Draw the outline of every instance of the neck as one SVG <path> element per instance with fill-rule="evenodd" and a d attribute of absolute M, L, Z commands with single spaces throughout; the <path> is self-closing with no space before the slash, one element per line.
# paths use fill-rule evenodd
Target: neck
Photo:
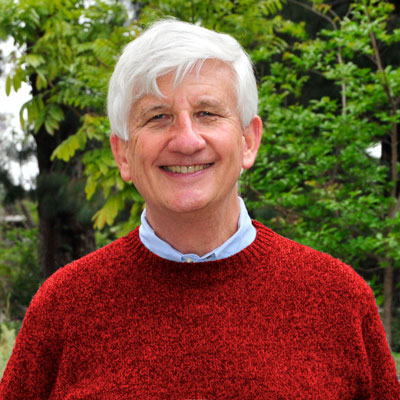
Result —
<path fill-rule="evenodd" d="M 202 256 L 222 245 L 227 240 L 237 231 L 240 212 L 239 202 L 237 197 L 227 200 L 217 208 L 210 210 L 206 208 L 189 213 L 157 212 L 147 205 L 146 210 L 147 219 L 157 236 L 168 243 L 177 250 L 184 254 L 194 254 Z"/>

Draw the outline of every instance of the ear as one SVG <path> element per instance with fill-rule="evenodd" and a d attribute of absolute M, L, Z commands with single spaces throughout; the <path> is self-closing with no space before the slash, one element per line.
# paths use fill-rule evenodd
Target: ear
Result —
<path fill-rule="evenodd" d="M 120 138 L 115 134 L 111 134 L 110 138 L 110 142 L 113 155 L 116 162 L 118 166 L 122 179 L 127 182 L 131 181 L 131 177 L 128 158 L 127 156 L 128 148 L 128 142 Z"/>
<path fill-rule="evenodd" d="M 249 169 L 253 165 L 256 158 L 261 141 L 262 135 L 262 123 L 261 119 L 257 114 L 252 120 L 248 126 L 245 129 L 243 133 L 244 147 L 242 165 L 243 169 Z"/>

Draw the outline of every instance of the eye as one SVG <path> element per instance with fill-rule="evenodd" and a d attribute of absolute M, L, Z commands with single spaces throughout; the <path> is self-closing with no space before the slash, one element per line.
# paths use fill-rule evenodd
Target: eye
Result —
<path fill-rule="evenodd" d="M 170 120 L 171 116 L 169 114 L 165 114 L 161 113 L 162 114 L 157 114 L 152 116 L 147 120 L 146 124 L 153 124 L 166 123 Z"/>
<path fill-rule="evenodd" d="M 216 117 L 217 115 L 209 111 L 201 111 L 197 113 L 197 116 L 202 117 Z"/>
<path fill-rule="evenodd" d="M 164 119 L 166 116 L 166 114 L 158 114 L 156 115 L 152 117 L 151 117 L 149 121 L 152 121 Z"/>

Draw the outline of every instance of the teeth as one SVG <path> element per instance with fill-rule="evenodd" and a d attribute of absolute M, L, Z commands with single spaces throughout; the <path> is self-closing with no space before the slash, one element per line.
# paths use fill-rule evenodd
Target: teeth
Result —
<path fill-rule="evenodd" d="M 211 164 L 205 164 L 201 165 L 181 166 L 166 166 L 162 168 L 170 172 L 184 174 L 196 172 L 207 168 L 211 166 Z"/>

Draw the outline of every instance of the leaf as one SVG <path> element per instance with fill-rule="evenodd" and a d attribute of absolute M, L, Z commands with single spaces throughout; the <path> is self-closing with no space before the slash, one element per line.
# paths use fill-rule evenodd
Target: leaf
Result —
<path fill-rule="evenodd" d="M 25 122 L 24 115 L 23 115 L 25 110 L 27 109 L 27 103 L 24 103 L 21 108 L 19 112 L 19 116 L 20 124 L 23 130 L 24 130 L 26 125 Z"/>
<path fill-rule="evenodd" d="M 55 121 L 52 120 L 48 118 L 44 120 L 44 122 L 45 130 L 51 135 L 53 135 L 55 130 L 56 130 L 58 126 Z"/>
<path fill-rule="evenodd" d="M 42 72 L 38 72 L 36 80 L 36 87 L 38 91 L 42 91 L 43 89 L 47 88 L 48 84 L 46 79 Z"/>
<path fill-rule="evenodd" d="M 21 85 L 21 69 L 18 68 L 15 72 L 14 76 L 13 77 L 13 87 L 15 91 L 18 91 L 20 89 Z"/>
<path fill-rule="evenodd" d="M 12 80 L 10 76 L 7 76 L 6 83 L 6 95 L 9 96 L 11 92 L 12 82 Z"/>
<path fill-rule="evenodd" d="M 86 183 L 85 187 L 85 191 L 87 199 L 90 200 L 94 194 L 97 188 L 97 180 L 92 177 L 94 176 L 89 176 Z"/>
<path fill-rule="evenodd" d="M 44 123 L 45 119 L 46 119 L 47 109 L 45 105 L 43 105 L 43 107 L 39 109 L 38 110 L 38 115 L 36 119 L 35 117 L 34 124 L 34 132 L 37 133 Z"/>
<path fill-rule="evenodd" d="M 49 109 L 49 118 L 50 118 L 55 121 L 60 122 L 64 119 L 64 113 L 62 109 L 59 105 L 55 104 L 52 104 Z"/>
<path fill-rule="evenodd" d="M 76 151 L 83 148 L 86 143 L 86 138 L 78 133 L 70 136 L 66 139 L 58 146 L 56 148 L 53 152 L 51 156 L 51 160 L 54 160 L 56 158 L 61 159 L 66 162 L 67 162 L 75 155 Z"/>
<path fill-rule="evenodd" d="M 23 109 L 26 109 L 27 113 L 27 119 L 30 124 L 34 123 L 37 119 L 39 115 L 38 106 L 37 108 L 37 103 L 36 99 L 31 99 L 25 103 L 22 108 L 21 111 L 21 113 Z"/>
<path fill-rule="evenodd" d="M 94 224 L 94 229 L 102 229 L 106 225 L 112 225 L 119 211 L 123 208 L 124 202 L 121 197 L 121 196 L 115 195 L 108 198 L 104 206 L 93 216 Z"/>
<path fill-rule="evenodd" d="M 25 55 L 24 60 L 27 66 L 31 66 L 34 68 L 36 68 L 45 62 L 43 56 L 35 54 L 30 53 L 30 54 Z"/>

